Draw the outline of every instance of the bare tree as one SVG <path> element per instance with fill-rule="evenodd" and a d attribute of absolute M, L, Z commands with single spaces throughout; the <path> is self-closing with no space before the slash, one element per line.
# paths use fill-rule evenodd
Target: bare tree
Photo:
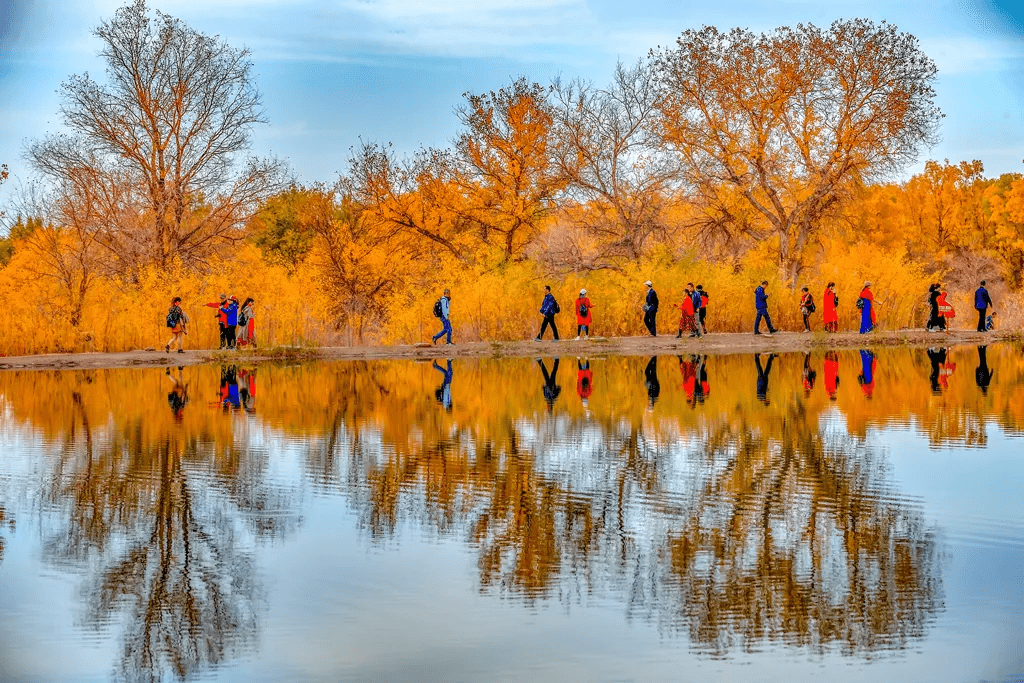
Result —
<path fill-rule="evenodd" d="M 189 266 L 201 262 L 218 244 L 241 238 L 241 226 L 267 194 L 278 188 L 283 168 L 278 160 L 249 158 L 239 165 L 241 156 L 250 148 L 252 126 L 265 122 L 259 94 L 251 80 L 248 49 L 234 49 L 218 38 L 197 32 L 179 20 L 157 11 L 152 18 L 144 0 L 136 0 L 93 31 L 104 45 L 99 54 L 106 62 L 107 83 L 101 85 L 86 74 L 73 76 L 60 87 L 63 100 L 60 112 L 71 135 L 53 135 L 28 145 L 27 156 L 36 169 L 53 181 L 64 202 L 89 201 L 91 214 L 88 228 L 116 266 L 124 271 L 149 263 L 166 266 L 176 259 Z"/>
<path fill-rule="evenodd" d="M 739 193 L 763 219 L 749 228 L 754 239 L 778 239 L 778 266 L 784 278 L 794 284 L 803 264 L 804 250 L 817 230 L 821 217 L 841 203 L 855 182 L 890 175 L 915 159 L 921 146 L 936 141 L 941 112 L 934 104 L 936 65 L 919 49 L 917 39 L 889 24 L 859 19 L 834 22 L 828 30 L 803 24 L 760 35 L 739 28 L 724 34 L 712 26 L 682 33 L 675 48 L 651 51 L 652 62 L 659 84 L 660 129 L 664 140 L 678 153 L 687 182 L 697 191 L 700 202 L 714 209 L 720 205 L 720 191 Z"/>
<path fill-rule="evenodd" d="M 652 130 L 652 123 L 658 113 L 656 84 L 653 71 L 647 63 L 639 62 L 632 66 L 617 65 L 613 82 L 603 90 L 581 79 L 566 83 L 556 80 L 553 88 L 555 135 L 558 141 L 557 165 L 569 183 L 565 192 L 588 210 L 579 212 L 578 222 L 600 242 L 597 267 L 613 263 L 620 257 L 635 259 L 642 256 L 651 236 L 664 238 L 671 230 L 664 212 L 675 194 L 676 164 Z"/>

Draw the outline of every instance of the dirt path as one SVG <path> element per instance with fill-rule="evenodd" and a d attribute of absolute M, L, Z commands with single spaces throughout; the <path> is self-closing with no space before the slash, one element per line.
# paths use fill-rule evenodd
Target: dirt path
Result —
<path fill-rule="evenodd" d="M 265 352 L 232 352 L 201 350 L 177 354 L 143 350 L 117 353 L 53 354 L 0 358 L 0 370 L 17 370 L 90 369 L 202 364 L 231 362 L 240 363 L 280 360 L 355 360 L 460 357 L 464 358 L 507 357 L 629 355 L 660 355 L 680 353 L 701 353 L 722 354 L 764 352 L 785 352 L 832 348 L 923 347 L 932 346 L 977 345 L 1021 339 L 1020 332 L 1001 332 L 981 333 L 959 330 L 948 333 L 929 333 L 922 330 L 904 330 L 897 332 L 880 332 L 864 335 L 845 333 L 831 335 L 784 332 L 760 336 L 738 333 L 711 334 L 703 338 L 676 339 L 672 336 L 592 338 L 588 341 L 558 341 L 473 342 L 446 346 L 380 346 L 307 349 L 280 348 Z"/>

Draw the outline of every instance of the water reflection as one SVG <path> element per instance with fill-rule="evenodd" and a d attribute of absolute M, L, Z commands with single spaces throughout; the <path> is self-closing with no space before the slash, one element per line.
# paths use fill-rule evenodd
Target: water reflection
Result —
<path fill-rule="evenodd" d="M 553 412 L 554 404 L 560 395 L 562 390 L 561 386 L 557 384 L 557 376 L 559 367 L 560 359 L 556 357 L 553 361 L 551 373 L 549 373 L 543 359 L 539 358 L 536 361 L 541 370 L 544 382 L 542 389 L 542 393 L 549 414 Z"/>
<path fill-rule="evenodd" d="M 987 353 L 987 346 L 977 346 L 978 360 L 978 365 L 976 369 L 975 376 L 976 383 L 983 394 L 987 394 L 989 386 L 990 386 L 994 373 L 988 366 Z"/>
<path fill-rule="evenodd" d="M 943 604 L 942 566 L 936 539 L 917 502 L 905 500 L 891 479 L 888 453 L 868 435 L 869 429 L 915 422 L 932 445 L 984 443 L 986 423 L 1020 435 L 1024 417 L 1024 362 L 1014 348 L 978 347 L 975 381 L 953 375 L 954 359 L 973 363 L 974 349 L 883 352 L 864 351 L 717 357 L 677 355 L 681 382 L 660 380 L 658 358 L 577 358 L 576 395 L 562 396 L 558 360 L 459 361 L 459 381 L 453 384 L 453 361 L 425 365 L 397 362 L 260 366 L 260 413 L 255 412 L 257 372 L 237 365 L 160 370 L 0 374 L 1 419 L 38 434 L 40 480 L 31 480 L 46 504 L 17 515 L 38 515 L 47 566 L 81 575 L 85 624 L 101 633 L 123 623 L 118 671 L 123 679 L 193 678 L 257 647 L 266 592 L 253 564 L 264 542 L 286 542 L 299 532 L 304 504 L 296 488 L 274 474 L 275 442 L 288 439 L 292 468 L 319 493 L 345 496 L 365 537 L 375 543 L 397 538 L 411 528 L 463 541 L 476 558 L 478 589 L 512 601 L 575 601 L 588 594 L 619 603 L 628 617 L 655 621 L 665 634 L 683 635 L 702 654 L 728 656 L 774 644 L 861 656 L 902 648 L 924 637 Z M 0 527 L 13 516 L 11 505 L 0 495 Z M 846 388 L 839 377 L 852 371 L 859 381 Z"/>

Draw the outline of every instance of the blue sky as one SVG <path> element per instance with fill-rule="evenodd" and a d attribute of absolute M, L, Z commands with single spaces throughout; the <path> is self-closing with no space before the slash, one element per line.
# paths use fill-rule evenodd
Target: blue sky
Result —
<path fill-rule="evenodd" d="M 835 18 L 861 16 L 890 22 L 915 35 L 939 67 L 938 102 L 945 114 L 940 145 L 925 152 L 925 158 L 982 159 L 988 176 L 1024 170 L 1024 11 L 1014 4 L 983 1 L 800 2 L 795 0 L 702 2 L 650 0 L 337 0 L 330 2 L 307 0 L 154 0 L 149 4 L 180 18 L 203 32 L 219 34 L 235 46 L 248 46 L 253 51 L 254 73 L 271 124 L 255 131 L 256 152 L 287 158 L 298 181 L 333 180 L 345 167 L 350 148 L 360 140 L 392 142 L 400 152 L 448 144 L 457 129 L 452 111 L 464 92 L 494 89 L 521 75 L 544 83 L 557 75 L 607 82 L 617 60 L 633 61 L 657 45 L 669 45 L 682 30 L 704 24 L 764 30 L 805 21 L 827 26 Z M 1 205 L 19 182 L 32 178 L 21 155 L 26 141 L 60 129 L 57 88 L 68 75 L 87 71 L 102 78 L 98 42 L 89 31 L 123 4 L 116 1 L 0 0 L 0 163 L 7 163 L 16 179 L 0 190 Z"/>

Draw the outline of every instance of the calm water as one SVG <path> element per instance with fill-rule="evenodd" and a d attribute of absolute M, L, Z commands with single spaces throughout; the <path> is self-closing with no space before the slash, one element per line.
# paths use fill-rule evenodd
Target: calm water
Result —
<path fill-rule="evenodd" d="M 1023 681 L 1024 669 L 1024 352 L 1017 346 L 977 348 L 711 357 L 465 360 L 444 363 L 388 362 L 0 374 L 0 680 L 435 681 Z"/>

